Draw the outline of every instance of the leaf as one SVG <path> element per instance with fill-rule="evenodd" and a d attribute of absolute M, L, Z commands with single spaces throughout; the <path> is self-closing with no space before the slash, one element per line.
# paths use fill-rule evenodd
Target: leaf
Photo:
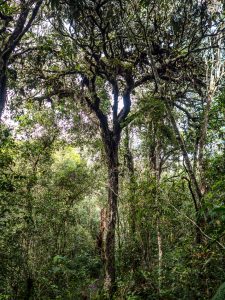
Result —
<path fill-rule="evenodd" d="M 216 212 L 220 212 L 225 213 L 225 206 L 219 206 L 221 207 L 214 208 L 213 211 Z"/>

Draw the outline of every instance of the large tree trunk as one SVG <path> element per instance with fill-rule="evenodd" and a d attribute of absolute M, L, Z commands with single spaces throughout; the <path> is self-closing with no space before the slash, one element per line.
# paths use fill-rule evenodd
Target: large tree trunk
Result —
<path fill-rule="evenodd" d="M 0 123 L 1 121 L 1 120 L 4 109 L 6 101 L 6 90 L 7 80 L 6 71 L 5 71 L 1 69 L 0 70 Z"/>
<path fill-rule="evenodd" d="M 95 114 L 98 119 L 100 124 L 102 140 L 104 145 L 107 162 L 108 174 L 108 200 L 107 223 L 106 234 L 103 243 L 104 261 L 105 265 L 104 290 L 111 300 L 116 288 L 116 279 L 115 256 L 115 235 L 117 219 L 118 203 L 118 187 L 119 171 L 118 154 L 120 142 L 121 132 L 124 126 L 122 125 L 129 113 L 131 104 L 130 95 L 134 84 L 132 76 L 128 73 L 126 77 L 126 81 L 127 85 L 123 93 L 123 101 L 124 105 L 121 111 L 118 114 L 118 106 L 119 90 L 117 82 L 110 77 L 109 82 L 112 84 L 113 92 L 112 121 L 112 129 L 110 129 L 109 122 L 107 115 L 101 110 L 100 106 L 101 100 L 96 93 L 95 78 L 92 78 L 92 83 L 87 85 L 87 87 L 91 93 L 92 99 L 85 97 L 86 102 L 88 106 Z"/>
<path fill-rule="evenodd" d="M 110 298 L 111 298 L 116 288 L 116 279 L 115 256 L 115 235 L 117 218 L 118 190 L 118 161 L 119 135 L 115 138 L 111 136 L 110 140 L 105 141 L 105 146 L 107 159 L 108 175 L 108 214 L 107 227 L 105 241 L 104 249 L 105 255 L 105 267 L 104 290 L 108 293 Z"/>

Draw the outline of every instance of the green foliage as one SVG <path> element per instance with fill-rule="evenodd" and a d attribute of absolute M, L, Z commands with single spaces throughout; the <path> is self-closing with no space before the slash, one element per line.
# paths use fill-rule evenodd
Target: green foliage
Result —
<path fill-rule="evenodd" d="M 103 217 L 107 202 L 111 170 L 107 174 L 107 152 L 102 141 L 119 142 L 119 188 L 118 201 L 110 202 L 116 213 L 116 243 L 109 255 L 115 255 L 117 291 L 112 299 L 145 299 L 211 299 L 217 286 L 224 281 L 225 207 L 224 115 L 225 97 L 222 77 L 206 119 L 206 101 L 209 88 L 205 74 L 217 75 L 215 60 L 218 54 L 211 45 L 219 45 L 217 31 L 224 27 L 224 14 L 215 8 L 214 4 L 201 1 L 142 0 L 138 1 L 49 0 L 43 3 L 42 10 L 34 25 L 16 46 L 8 62 L 8 95 L 9 109 L 5 118 L 11 127 L 0 124 L 0 299 L 107 299 L 103 290 L 105 266 L 105 221 Z M 11 34 L 19 12 L 20 1 L 0 1 L 0 27 L 2 49 Z M 201 131 L 204 118 L 208 122 L 203 152 L 203 166 L 199 160 Z M 224 283 L 213 299 L 223 299 Z M 14 17 L 5 28 L 4 17 Z M 199 227 L 202 234 L 200 243 L 196 238 Z M 169 114 L 170 110 L 177 126 L 177 132 Z M 199 214 L 203 217 L 202 223 L 197 223 Z M 203 195 L 195 194 L 199 187 Z M 185 150 L 190 166 L 184 158 Z"/>
<path fill-rule="evenodd" d="M 221 284 L 216 293 L 212 299 L 213 300 L 220 300 L 224 299 L 225 295 L 225 283 L 224 283 L 222 284 Z"/>
<path fill-rule="evenodd" d="M 1 0 L 0 3 L 0 12 L 5 15 L 9 16 L 16 12 L 17 8 L 16 3 L 9 3 L 5 1 Z"/>

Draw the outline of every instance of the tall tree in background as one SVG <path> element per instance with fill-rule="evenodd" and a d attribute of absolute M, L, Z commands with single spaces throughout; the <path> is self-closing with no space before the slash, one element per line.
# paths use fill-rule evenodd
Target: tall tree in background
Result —
<path fill-rule="evenodd" d="M 152 93 L 159 94 L 164 99 L 168 90 L 164 87 L 169 84 L 176 93 L 181 95 L 185 92 L 193 92 L 200 90 L 204 84 L 203 80 L 204 64 L 202 53 L 204 49 L 204 39 L 210 32 L 212 24 L 211 16 L 208 12 L 206 2 L 191 1 L 168 1 L 164 2 L 158 1 L 128 1 L 124 2 L 118 1 L 82 1 L 75 4 L 71 2 L 67 5 L 63 17 L 58 25 L 58 32 L 72 43 L 76 58 L 72 61 L 65 63 L 71 67 L 65 73 L 73 72 L 78 75 L 77 80 L 79 86 L 70 86 L 75 92 L 75 97 L 79 98 L 82 103 L 86 103 L 90 110 L 96 117 L 99 123 L 108 168 L 108 217 L 106 238 L 104 242 L 105 264 L 105 288 L 111 296 L 115 287 L 115 232 L 117 215 L 119 159 L 118 153 L 122 131 L 133 117 L 130 115 L 132 100 L 135 100 L 134 91 L 148 82 L 152 83 L 148 87 Z M 192 181 L 196 182 L 196 178 L 191 170 L 190 176 Z M 170 99 L 169 107 L 175 100 Z M 200 189 L 196 184 L 197 194 Z"/>

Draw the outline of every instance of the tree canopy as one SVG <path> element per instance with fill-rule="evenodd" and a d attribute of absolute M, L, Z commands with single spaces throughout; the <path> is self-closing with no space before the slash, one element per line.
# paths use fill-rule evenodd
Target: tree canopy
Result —
<path fill-rule="evenodd" d="M 0 0 L 0 214 L 0 255 L 2 267 L 0 273 L 0 299 L 212 299 L 223 299 L 225 235 L 224 172 L 225 161 L 224 124 L 225 103 L 224 78 L 225 7 L 222 1 L 194 0 L 111 0 L 24 0 L 12 1 Z"/>

